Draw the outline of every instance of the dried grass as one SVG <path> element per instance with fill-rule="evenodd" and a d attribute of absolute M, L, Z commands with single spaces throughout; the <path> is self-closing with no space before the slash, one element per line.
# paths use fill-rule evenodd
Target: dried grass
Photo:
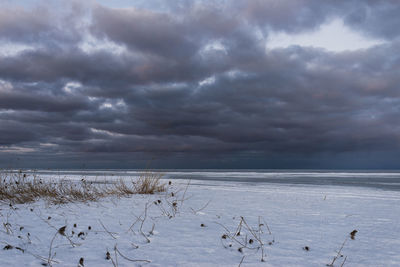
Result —
<path fill-rule="evenodd" d="M 103 183 L 95 183 L 87 181 L 84 178 L 79 181 L 65 180 L 45 180 L 41 179 L 36 175 L 26 175 L 21 172 L 17 173 L 1 171 L 0 174 L 0 201 L 6 201 L 10 203 L 17 204 L 27 203 L 42 199 L 55 204 L 59 204 L 71 202 L 81 202 L 96 201 L 102 198 L 109 196 L 126 197 L 135 194 L 153 194 L 159 192 L 164 192 L 167 186 L 161 182 L 162 174 L 150 171 L 145 172 L 136 180 L 132 179 L 130 183 L 126 183 L 121 179 L 116 182 L 111 184 Z"/>
<path fill-rule="evenodd" d="M 162 173 L 155 172 L 149 171 L 147 171 L 143 173 L 142 174 L 137 181 L 133 183 L 134 189 L 135 192 L 139 194 L 153 194 L 157 192 L 162 192 L 166 191 L 166 185 L 160 181 L 163 175 Z"/>

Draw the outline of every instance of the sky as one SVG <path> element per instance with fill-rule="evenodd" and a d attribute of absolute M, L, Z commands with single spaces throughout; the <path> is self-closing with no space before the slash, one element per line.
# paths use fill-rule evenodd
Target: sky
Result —
<path fill-rule="evenodd" d="M 330 169 L 400 169 L 400 2 L 393 0 L 342 0 L 332 1 L 310 0 L 179 0 L 70 1 L 0 0 L 0 168 L 150 168 Z"/>

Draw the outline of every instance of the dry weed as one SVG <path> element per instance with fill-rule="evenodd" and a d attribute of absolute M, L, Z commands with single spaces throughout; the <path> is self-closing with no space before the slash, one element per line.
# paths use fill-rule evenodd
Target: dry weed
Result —
<path fill-rule="evenodd" d="M 83 179 L 79 181 L 65 180 L 45 180 L 41 179 L 36 175 L 28 175 L 21 172 L 16 173 L 15 172 L 0 172 L 0 200 L 7 203 L 20 204 L 33 202 L 39 199 L 43 199 L 54 204 L 61 204 L 71 202 L 83 202 L 96 201 L 102 198 L 109 196 L 126 197 L 135 194 L 152 194 L 166 191 L 166 185 L 161 182 L 162 174 L 155 172 L 148 171 L 135 180 L 131 180 L 131 183 L 126 183 L 121 179 L 116 182 L 111 184 L 90 182 Z"/>

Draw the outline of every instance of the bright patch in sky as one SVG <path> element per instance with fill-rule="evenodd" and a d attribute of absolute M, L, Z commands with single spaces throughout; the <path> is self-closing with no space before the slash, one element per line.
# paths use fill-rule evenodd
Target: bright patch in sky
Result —
<path fill-rule="evenodd" d="M 90 128 L 90 130 L 94 133 L 103 134 L 111 136 L 124 136 L 124 134 L 117 133 L 106 130 L 98 129 L 94 128 Z"/>
<path fill-rule="evenodd" d="M 110 103 L 105 103 L 101 104 L 100 108 L 113 108 L 113 105 Z"/>
<path fill-rule="evenodd" d="M 79 48 L 86 53 L 91 54 L 89 53 L 94 53 L 104 50 L 102 51 L 107 51 L 117 55 L 126 52 L 126 48 L 113 42 L 106 40 L 101 40 L 97 39 L 90 35 L 87 35 L 84 39 L 84 41 L 79 44 Z"/>
<path fill-rule="evenodd" d="M 9 92 L 11 91 L 13 87 L 11 83 L 0 79 L 0 92 Z"/>
<path fill-rule="evenodd" d="M 0 146 L 0 150 L 1 152 L 12 153 L 17 153 L 17 154 L 21 153 L 25 153 L 34 152 L 35 150 L 36 149 L 23 147 L 17 146 Z"/>
<path fill-rule="evenodd" d="M 40 146 L 47 147 L 53 147 L 58 146 L 58 144 L 50 143 L 40 143 Z"/>
<path fill-rule="evenodd" d="M 217 40 L 213 40 L 203 47 L 200 53 L 204 55 L 207 53 L 212 52 L 224 52 L 226 55 L 227 51 L 226 48 L 221 42 Z"/>
<path fill-rule="evenodd" d="M 68 82 L 63 88 L 64 91 L 71 94 L 72 92 L 73 94 L 74 90 L 82 86 L 81 85 L 81 84 L 77 82 Z"/>
<path fill-rule="evenodd" d="M 209 77 L 199 82 L 200 87 L 201 86 L 210 85 L 214 83 L 215 83 L 215 76 L 210 76 L 212 77 Z"/>
<path fill-rule="evenodd" d="M 34 48 L 34 47 L 28 45 L 12 43 L 8 42 L 0 42 L 0 56 L 5 56 L 7 57 L 14 56 L 22 52 L 35 49 Z"/>
<path fill-rule="evenodd" d="M 376 45 L 383 44 L 383 41 L 379 40 L 368 39 L 344 25 L 343 21 L 339 19 L 336 19 L 322 26 L 316 31 L 307 33 L 295 34 L 288 34 L 280 32 L 274 32 L 270 35 L 266 45 L 266 49 L 285 48 L 294 45 L 314 47 L 319 48 L 324 48 L 331 51 L 338 52 L 349 50 L 365 49 Z"/>

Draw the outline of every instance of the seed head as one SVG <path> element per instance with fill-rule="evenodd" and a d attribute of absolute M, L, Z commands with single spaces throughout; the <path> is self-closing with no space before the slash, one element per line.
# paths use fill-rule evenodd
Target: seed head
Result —
<path fill-rule="evenodd" d="M 65 232 L 66 226 L 64 226 L 60 228 L 59 227 L 58 232 L 59 234 L 65 236 Z"/>
<path fill-rule="evenodd" d="M 351 239 L 354 240 L 355 238 L 355 236 L 358 231 L 357 230 L 353 230 L 350 234 Z"/>

